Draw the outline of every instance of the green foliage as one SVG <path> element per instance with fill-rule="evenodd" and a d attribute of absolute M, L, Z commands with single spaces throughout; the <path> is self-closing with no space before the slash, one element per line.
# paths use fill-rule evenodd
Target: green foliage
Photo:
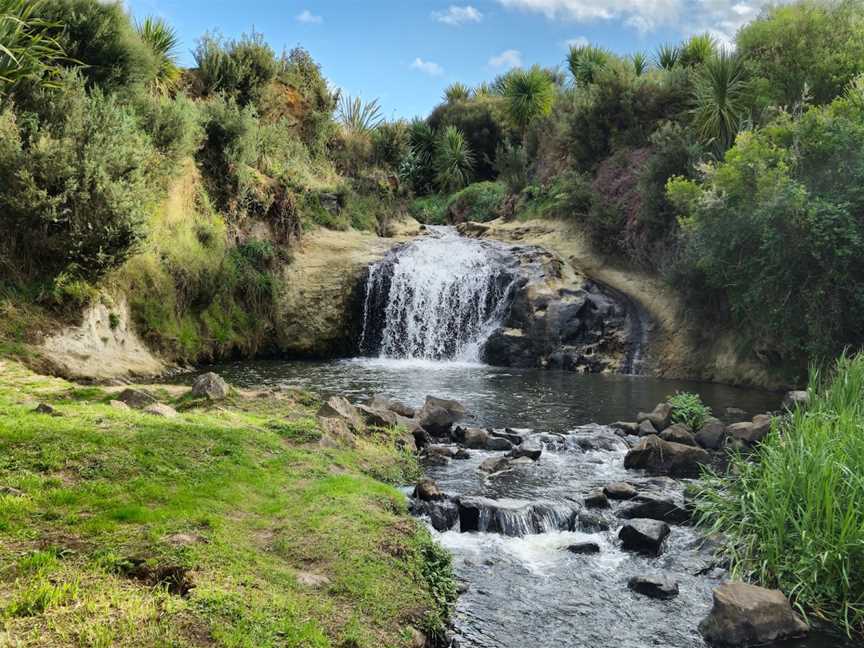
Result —
<path fill-rule="evenodd" d="M 485 222 L 497 218 L 506 193 L 505 188 L 500 182 L 485 182 L 473 183 L 451 196 L 447 203 L 447 212 L 451 220 L 458 222 L 471 221 Z"/>
<path fill-rule="evenodd" d="M 445 102 L 452 103 L 469 99 L 471 95 L 471 89 L 466 85 L 459 82 L 454 82 L 447 86 L 445 89 L 443 97 Z"/>
<path fill-rule="evenodd" d="M 641 76 L 649 69 L 649 64 L 647 56 L 643 52 L 638 52 L 633 54 L 630 58 L 634 73 L 637 77 Z"/>
<path fill-rule="evenodd" d="M 373 154 L 377 164 L 395 170 L 399 169 L 403 161 L 410 152 L 410 137 L 408 123 L 402 120 L 382 122 L 372 133 Z"/>
<path fill-rule="evenodd" d="M 555 86 L 548 73 L 537 65 L 527 70 L 517 69 L 512 71 L 506 76 L 503 89 L 503 95 L 507 102 L 507 110 L 512 123 L 523 133 L 534 119 L 548 116 L 551 112 L 555 97 Z"/>
<path fill-rule="evenodd" d="M 677 283 L 690 294 L 693 303 L 723 304 L 749 346 L 801 370 L 806 357 L 827 358 L 839 353 L 845 346 L 863 343 L 859 322 L 864 315 L 864 277 L 859 260 L 864 252 L 864 227 L 859 216 L 864 206 L 864 106 L 864 89 L 852 86 L 846 96 L 826 107 L 810 109 L 798 121 L 784 115 L 757 132 L 741 134 L 722 162 L 707 168 L 703 183 L 678 179 L 669 182 L 669 198 L 680 209 L 685 236 L 683 255 L 677 274 Z"/>
<path fill-rule="evenodd" d="M 678 46 L 670 44 L 661 44 L 657 49 L 655 55 L 655 61 L 658 67 L 669 72 L 678 65 L 681 57 L 681 50 Z"/>
<path fill-rule="evenodd" d="M 722 152 L 729 148 L 746 120 L 750 103 L 750 95 L 744 63 L 738 55 L 724 50 L 704 61 L 698 73 L 694 87 L 694 126 L 705 144 L 713 146 L 717 151 Z"/>
<path fill-rule="evenodd" d="M 432 194 L 414 199 L 409 205 L 409 212 L 413 218 L 420 222 L 425 224 L 440 225 L 445 224 L 447 211 L 448 198 L 439 194 Z"/>
<path fill-rule="evenodd" d="M 706 63 L 718 54 L 716 41 L 713 37 L 707 34 L 694 35 L 680 47 L 677 63 L 685 67 L 695 67 Z"/>
<path fill-rule="evenodd" d="M 10 112 L 5 113 L 6 130 L 11 137 L 0 149 L 0 175 L 8 180 L 0 188 L 0 223 L 7 252 L 19 261 L 18 276 L 52 277 L 63 271 L 80 278 L 97 279 L 127 259 L 145 235 L 144 225 L 147 205 L 156 197 L 148 172 L 153 153 L 149 140 L 139 129 L 136 117 L 115 98 L 96 91 L 88 96 L 78 76 L 66 78 L 62 93 L 43 98 L 51 103 L 57 118 L 42 125 L 32 132 L 26 149 Z"/>
<path fill-rule="evenodd" d="M 59 64 L 65 55 L 57 39 L 59 27 L 53 23 L 40 17 L 44 0 L 0 0 L 0 97 L 18 84 L 25 80 L 40 83 L 50 82 L 59 73 Z"/>
<path fill-rule="evenodd" d="M 436 136 L 434 164 L 436 185 L 443 191 L 448 192 L 459 190 L 470 182 L 475 162 L 475 158 L 473 152 L 465 141 L 463 134 L 456 127 L 448 126 Z"/>
<path fill-rule="evenodd" d="M 577 85 L 588 85 L 593 83 L 599 71 L 603 69 L 609 64 L 612 54 L 606 49 L 589 44 L 589 45 L 572 46 L 569 50 L 567 59 L 568 67 Z"/>
<path fill-rule="evenodd" d="M 860 433 L 864 422 L 864 355 L 842 356 L 829 376 L 813 371 L 810 384 L 811 400 L 806 409 L 796 408 L 787 418 L 775 420 L 774 430 L 764 439 L 753 458 L 736 457 L 728 475 L 711 475 L 705 478 L 695 500 L 703 525 L 725 538 L 724 552 L 732 560 L 733 575 L 788 592 L 797 605 L 817 617 L 823 617 L 845 627 L 849 632 L 864 633 L 864 610 L 860 607 L 864 594 L 864 574 L 856 567 L 864 558 L 864 436 Z"/>
<path fill-rule="evenodd" d="M 156 59 L 158 66 L 155 77 L 151 82 L 154 89 L 161 94 L 169 93 L 175 90 L 180 79 L 181 73 L 177 63 L 177 50 L 179 46 L 179 38 L 175 29 L 162 18 L 147 17 L 140 23 L 136 24 L 135 29 L 142 41 L 148 45 Z"/>
<path fill-rule="evenodd" d="M 759 80 L 763 101 L 782 105 L 791 108 L 808 95 L 816 104 L 826 104 L 841 94 L 848 83 L 856 76 L 864 71 L 864 11 L 859 0 L 842 0 L 830 3 L 807 0 L 800 0 L 792 4 L 782 4 L 768 8 L 764 15 L 743 27 L 736 37 L 737 51 L 746 59 L 754 77 Z"/>
<path fill-rule="evenodd" d="M 218 34 L 206 34 L 198 41 L 194 54 L 197 67 L 197 75 L 202 87 L 202 92 L 205 96 L 222 93 L 235 100 L 240 107 L 245 107 L 259 102 L 268 84 L 276 77 L 279 67 L 274 51 L 264 40 L 260 33 L 245 34 L 238 40 L 226 40 Z"/>
<path fill-rule="evenodd" d="M 58 41 L 65 52 L 69 65 L 80 66 L 83 75 L 89 85 L 111 91 L 138 84 L 149 83 L 155 80 L 159 73 L 159 61 L 148 45 L 138 36 L 121 2 L 100 2 L 96 0 L 47 0 L 40 8 L 40 13 L 46 20 L 64 26 Z"/>
<path fill-rule="evenodd" d="M 339 99 L 337 111 L 337 118 L 347 132 L 354 134 L 366 134 L 377 128 L 383 121 L 378 98 L 365 102 L 359 97 L 352 97 L 348 95 L 342 95 Z"/>
<path fill-rule="evenodd" d="M 171 171 L 184 159 L 194 155 L 203 144 L 204 132 L 201 123 L 202 116 L 198 105 L 181 94 L 172 99 L 164 96 L 142 97 L 136 102 L 136 110 L 139 116 L 143 130 L 148 134 L 154 146 L 171 164 Z"/>
<path fill-rule="evenodd" d="M 432 191 L 434 185 L 435 165 L 436 131 L 425 121 L 417 119 L 411 122 L 409 126 L 409 138 L 411 154 L 404 162 L 399 176 L 406 180 L 416 194 L 425 195 Z"/>
<path fill-rule="evenodd" d="M 517 194 L 525 188 L 529 181 L 529 162 L 525 147 L 517 145 L 512 145 L 508 142 L 504 142 L 498 145 L 495 155 L 495 170 L 500 181 L 504 182 L 510 194 Z"/>
<path fill-rule="evenodd" d="M 667 402 L 672 408 L 671 418 L 674 423 L 682 423 L 688 426 L 693 432 L 698 431 L 712 414 L 711 409 L 703 403 L 699 395 L 694 393 L 678 391 L 674 395 L 667 398 Z"/>

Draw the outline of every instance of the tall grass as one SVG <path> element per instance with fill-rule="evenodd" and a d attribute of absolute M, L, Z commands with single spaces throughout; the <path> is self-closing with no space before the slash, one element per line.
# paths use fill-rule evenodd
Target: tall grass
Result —
<path fill-rule="evenodd" d="M 864 451 L 864 354 L 840 357 L 833 371 L 826 375 L 815 372 L 811 380 L 811 406 L 796 410 L 776 425 L 753 458 L 736 458 L 727 476 L 706 476 L 696 497 L 702 523 L 726 535 L 725 547 L 737 576 L 782 589 L 806 613 L 843 625 L 848 633 L 864 633 Z"/>

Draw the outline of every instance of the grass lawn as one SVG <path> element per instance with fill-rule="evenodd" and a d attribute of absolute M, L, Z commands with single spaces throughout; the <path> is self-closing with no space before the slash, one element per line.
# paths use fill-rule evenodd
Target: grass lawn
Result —
<path fill-rule="evenodd" d="M 415 628 L 428 632 L 440 629 L 454 591 L 448 557 L 407 514 L 405 499 L 393 485 L 416 477 L 416 462 L 396 449 L 391 435 L 381 432 L 357 440 L 356 446 L 319 443 L 314 398 L 300 394 L 257 396 L 236 394 L 222 404 L 209 404 L 164 392 L 159 396 L 182 412 L 173 420 L 111 406 L 107 391 L 36 375 L 13 361 L 0 361 L 0 646 L 322 646 L 357 647 L 411 646 Z M 34 413 L 37 403 L 49 403 L 59 415 Z"/>

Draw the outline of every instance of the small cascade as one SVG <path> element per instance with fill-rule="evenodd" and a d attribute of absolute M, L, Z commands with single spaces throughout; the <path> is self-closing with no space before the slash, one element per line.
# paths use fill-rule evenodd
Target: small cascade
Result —
<path fill-rule="evenodd" d="M 502 499 L 495 500 L 483 497 L 463 497 L 458 503 L 459 521 L 459 530 L 466 533 L 471 531 L 497 533 L 506 536 L 515 537 L 573 529 L 577 511 L 569 505 L 555 502 L 527 502 L 518 500 Z"/>
<path fill-rule="evenodd" d="M 516 281 L 518 262 L 505 246 L 491 242 L 463 238 L 451 227 L 429 227 L 430 235 L 395 250 L 383 260 L 370 267 L 366 285 L 360 346 L 361 353 L 389 358 L 440 360 L 479 361 L 483 344 L 505 317 L 512 295 L 512 287 Z"/>

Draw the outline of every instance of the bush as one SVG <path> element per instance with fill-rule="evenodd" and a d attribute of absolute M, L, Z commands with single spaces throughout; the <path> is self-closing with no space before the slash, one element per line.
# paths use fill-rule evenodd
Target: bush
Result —
<path fill-rule="evenodd" d="M 246 107 L 259 101 L 265 88 L 275 78 L 279 68 L 275 54 L 260 34 L 254 32 L 243 36 L 238 40 L 225 41 L 219 34 L 207 34 L 198 41 L 194 55 L 197 66 L 197 74 L 204 95 L 210 95 L 221 92 L 234 99 L 240 107 Z"/>
<path fill-rule="evenodd" d="M 494 165 L 497 149 L 505 140 L 508 130 L 505 123 L 505 106 L 502 98 L 495 96 L 483 96 L 441 104 L 435 108 L 427 120 L 429 125 L 433 130 L 438 131 L 451 125 L 463 133 L 470 148 L 476 155 L 475 176 L 478 180 L 493 180 L 496 176 Z"/>
<path fill-rule="evenodd" d="M 444 196 L 437 194 L 434 194 L 423 197 L 417 198 L 409 205 L 409 212 L 413 218 L 424 224 L 441 225 L 446 222 L 446 212 L 448 199 Z"/>
<path fill-rule="evenodd" d="M 473 152 L 467 144 L 461 131 L 450 125 L 439 133 L 436 138 L 434 164 L 436 185 L 443 191 L 452 191 L 460 189 L 468 184 L 473 176 L 475 157 Z"/>
<path fill-rule="evenodd" d="M 811 376 L 811 400 L 806 409 L 797 408 L 786 418 L 780 419 L 752 457 L 735 457 L 728 475 L 711 475 L 703 480 L 695 500 L 702 524 L 725 540 L 724 552 L 731 560 L 734 577 L 754 580 L 767 587 L 777 587 L 793 597 L 796 604 L 816 616 L 827 618 L 857 633 L 864 632 L 864 573 L 858 567 L 864 560 L 864 440 L 864 355 L 840 357 L 832 375 L 823 377 L 818 371 Z"/>
<path fill-rule="evenodd" d="M 410 152 L 409 132 L 407 122 L 401 121 L 383 122 L 372 132 L 372 142 L 374 153 L 374 159 L 377 164 L 395 171 L 399 169 L 403 161 Z"/>
<path fill-rule="evenodd" d="M 204 132 L 201 122 L 201 114 L 197 105 L 182 94 L 173 99 L 162 96 L 152 97 L 148 95 L 142 95 L 135 104 L 139 114 L 144 131 L 149 135 L 154 146 L 173 164 L 195 154 L 201 147 L 204 137 Z"/>
<path fill-rule="evenodd" d="M 64 53 L 57 37 L 62 28 L 40 17 L 43 0 L 0 0 L 0 40 L 3 44 L 3 48 L 0 52 L 0 95 L 20 83 L 26 81 L 38 84 L 49 80 L 57 75 Z"/>
<path fill-rule="evenodd" d="M 483 222 L 497 218 L 506 194 L 505 187 L 500 183 L 487 181 L 472 184 L 453 195 L 447 202 L 447 211 L 448 219 L 452 222 L 476 221 Z"/>
<path fill-rule="evenodd" d="M 671 418 L 674 423 L 682 423 L 686 425 L 695 432 L 702 428 L 707 419 L 712 415 L 711 409 L 703 403 L 699 395 L 687 392 L 676 392 L 676 394 L 667 398 L 667 402 L 672 408 Z"/>
<path fill-rule="evenodd" d="M 114 98 L 97 91 L 88 96 L 79 77 L 73 75 L 66 80 L 62 93 L 43 97 L 64 117 L 54 122 L 43 122 L 32 136 L 28 147 L 24 149 L 18 132 L 10 126 L 10 114 L 5 115 L 6 132 L 14 139 L 3 143 L 0 170 L 7 180 L 0 188 L 0 224 L 8 250 L 18 262 L 18 269 L 31 276 L 54 277 L 62 271 L 86 279 L 97 279 L 125 261 L 144 237 L 147 209 L 157 195 L 148 172 L 154 154 L 148 138 L 139 128 L 135 115 Z"/>
<path fill-rule="evenodd" d="M 528 157 L 523 146 L 514 145 L 504 142 L 497 147 L 495 157 L 495 167 L 499 180 L 505 183 L 508 190 L 511 194 L 517 194 L 525 188 L 529 181 L 528 164 Z"/>

